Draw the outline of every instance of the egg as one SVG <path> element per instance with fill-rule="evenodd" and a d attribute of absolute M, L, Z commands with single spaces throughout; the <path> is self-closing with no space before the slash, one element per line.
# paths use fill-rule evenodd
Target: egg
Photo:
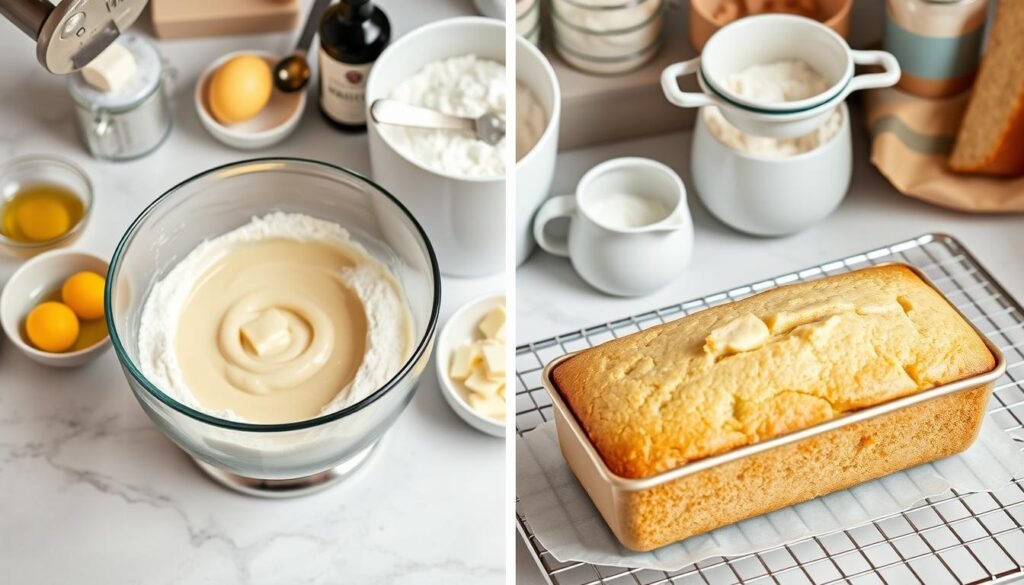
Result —
<path fill-rule="evenodd" d="M 74 274 L 66 280 L 61 289 L 61 297 L 63 301 L 80 319 L 87 320 L 100 319 L 104 314 L 104 294 L 105 278 L 93 272 L 84 271 Z"/>
<path fill-rule="evenodd" d="M 209 104 L 212 115 L 222 124 L 232 124 L 242 122 L 256 116 L 269 102 L 273 89 L 272 73 L 269 65 L 262 57 L 251 55 L 242 55 L 230 59 L 213 74 L 209 89 Z"/>
<path fill-rule="evenodd" d="M 55 353 L 66 351 L 75 343 L 79 334 L 79 322 L 74 312 L 65 304 L 51 301 L 42 303 L 33 309 L 29 314 L 26 320 L 25 327 L 28 339 L 37 348 L 44 351 Z"/>
<path fill-rule="evenodd" d="M 36 198 L 26 200 L 18 207 L 15 213 L 17 226 L 24 237 L 31 241 L 42 242 L 55 239 L 66 233 L 71 227 L 71 217 L 66 208 L 57 200 L 50 198 Z"/>

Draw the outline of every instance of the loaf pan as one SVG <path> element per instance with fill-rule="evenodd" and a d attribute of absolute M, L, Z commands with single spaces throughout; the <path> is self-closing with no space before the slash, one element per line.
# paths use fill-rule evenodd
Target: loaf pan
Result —
<path fill-rule="evenodd" d="M 541 380 L 551 397 L 558 440 L 564 458 L 619 541 L 630 550 L 645 551 L 887 475 L 894 472 L 962 452 L 972 444 L 980 429 L 994 382 L 1004 373 L 1006 365 L 1001 351 L 969 321 L 919 269 L 907 266 L 944 298 L 983 340 L 997 363 L 991 371 L 876 405 L 794 432 L 689 463 L 647 478 L 635 479 L 618 476 L 609 469 L 557 389 L 551 375 L 555 368 L 576 353 L 563 356 L 547 364 Z"/>

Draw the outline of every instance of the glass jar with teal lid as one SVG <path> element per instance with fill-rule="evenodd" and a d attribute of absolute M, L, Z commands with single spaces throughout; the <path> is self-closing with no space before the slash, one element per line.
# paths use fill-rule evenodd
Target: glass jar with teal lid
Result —
<path fill-rule="evenodd" d="M 884 49 L 897 57 L 903 73 L 898 86 L 907 92 L 924 97 L 943 97 L 953 95 L 970 88 L 978 67 L 989 0 L 887 0 Z"/>

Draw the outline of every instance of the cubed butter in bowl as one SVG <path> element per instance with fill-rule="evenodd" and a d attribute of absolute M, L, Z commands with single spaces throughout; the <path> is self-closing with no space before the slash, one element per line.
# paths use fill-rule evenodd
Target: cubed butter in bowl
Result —
<path fill-rule="evenodd" d="M 453 410 L 468 424 L 479 431 L 498 437 L 504 437 L 507 399 L 506 370 L 505 295 L 498 294 L 470 301 L 453 314 L 440 333 L 435 354 L 439 384 L 446 400 Z"/>

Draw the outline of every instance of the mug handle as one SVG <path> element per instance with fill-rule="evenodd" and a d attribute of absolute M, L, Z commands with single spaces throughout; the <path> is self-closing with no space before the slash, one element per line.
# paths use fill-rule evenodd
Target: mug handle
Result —
<path fill-rule="evenodd" d="M 696 73 L 700 67 L 700 56 L 687 61 L 681 62 L 670 65 L 663 70 L 660 80 L 664 95 L 669 102 L 680 107 L 690 108 L 717 105 L 718 101 L 702 92 L 686 92 L 681 90 L 678 83 L 679 77 Z"/>
<path fill-rule="evenodd" d="M 888 87 L 895 85 L 899 81 L 901 74 L 901 68 L 895 56 L 888 52 L 875 50 L 851 50 L 852 60 L 856 65 L 879 65 L 885 70 L 881 73 L 864 74 L 856 76 L 852 79 L 847 87 L 846 95 L 858 90 Z"/>
<path fill-rule="evenodd" d="M 576 214 L 577 208 L 575 195 L 561 195 L 546 200 L 538 211 L 533 222 L 533 231 L 534 237 L 540 247 L 547 252 L 556 256 L 569 257 L 568 239 L 557 239 L 549 238 L 545 232 L 546 225 L 552 220 L 563 217 L 571 219 Z"/>

